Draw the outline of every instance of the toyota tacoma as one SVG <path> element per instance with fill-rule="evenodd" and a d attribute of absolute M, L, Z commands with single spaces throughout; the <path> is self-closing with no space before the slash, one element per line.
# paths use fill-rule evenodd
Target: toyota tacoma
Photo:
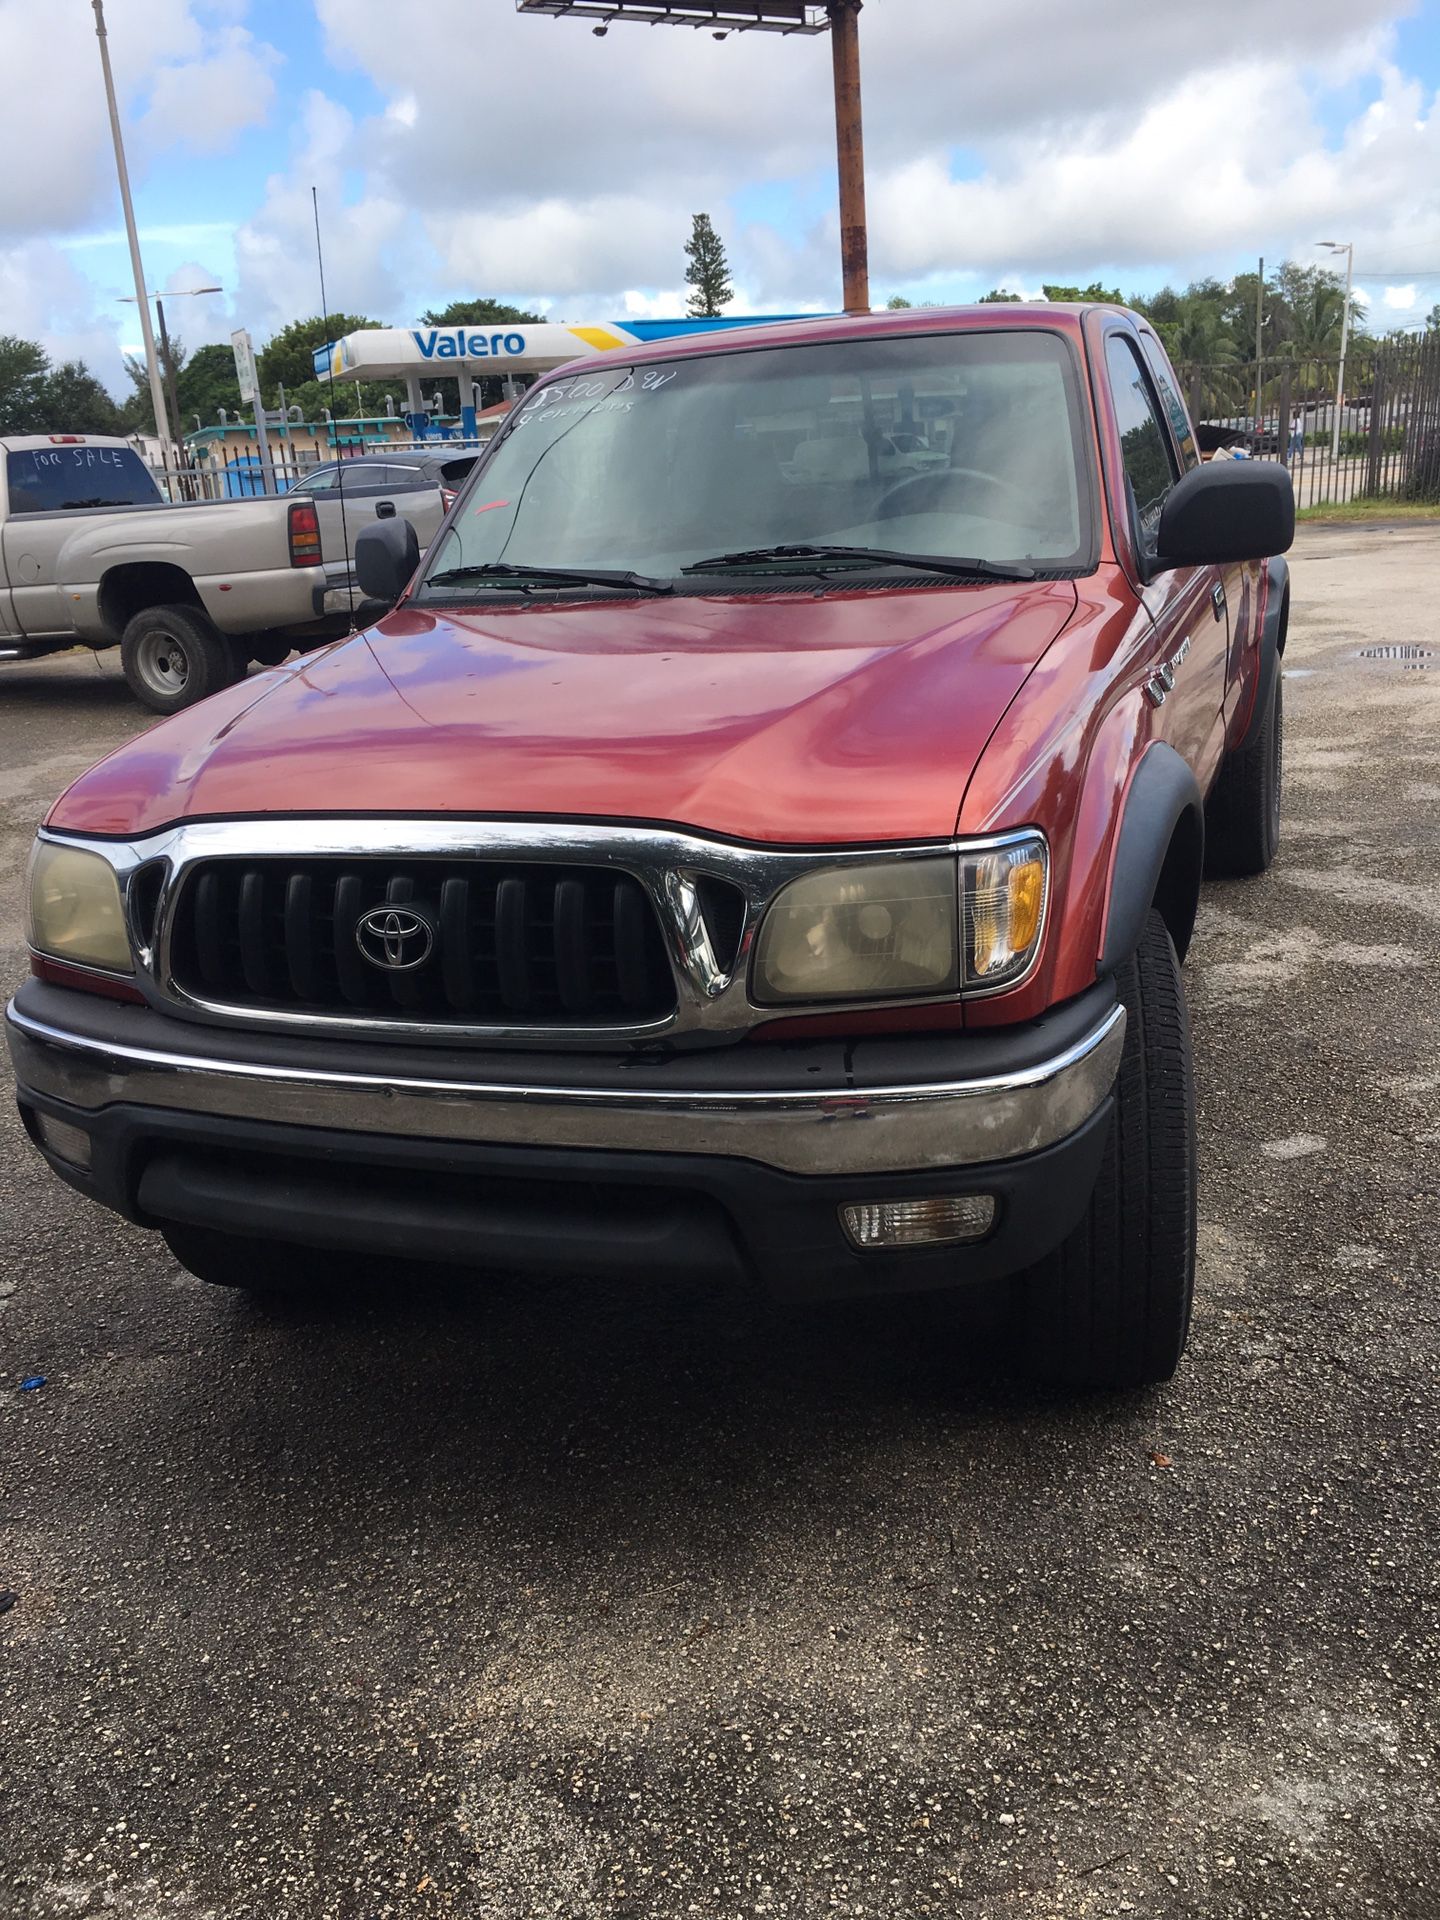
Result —
<path fill-rule="evenodd" d="M 477 466 L 424 558 L 403 519 L 365 530 L 355 560 L 375 625 L 164 721 L 72 784 L 39 832 L 29 882 L 31 973 L 7 1013 L 20 1107 L 29 1136 L 61 1179 L 164 1239 L 192 1274 L 231 1286 L 342 1283 L 370 1253 L 512 1268 L 743 1270 L 788 1299 L 1006 1283 L 1026 1367 L 1072 1386 L 1132 1386 L 1168 1378 L 1185 1347 L 1195 1264 L 1195 1118 L 1181 967 L 1206 873 L 1258 874 L 1277 850 L 1292 494 L 1278 465 L 1202 462 L 1174 373 L 1148 324 L 1120 308 L 1019 305 L 808 320 L 638 350 L 539 382 Z"/>

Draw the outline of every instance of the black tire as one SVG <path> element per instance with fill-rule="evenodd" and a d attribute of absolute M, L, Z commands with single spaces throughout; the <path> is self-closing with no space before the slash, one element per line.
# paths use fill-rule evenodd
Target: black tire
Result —
<path fill-rule="evenodd" d="M 121 645 L 123 674 L 134 695 L 151 710 L 164 714 L 176 712 L 236 682 L 245 666 L 231 640 L 219 632 L 200 609 L 178 604 L 147 608 L 133 616 L 124 629 Z"/>
<path fill-rule="evenodd" d="M 161 1234 L 174 1257 L 192 1275 L 207 1284 L 271 1295 L 297 1295 L 329 1292 L 341 1286 L 345 1278 L 344 1257 L 333 1252 L 280 1241 L 228 1234 L 210 1228 L 170 1222 L 161 1224 Z"/>
<path fill-rule="evenodd" d="M 1171 1378 L 1187 1342 L 1193 1294 L 1196 1222 L 1195 1118 L 1189 1029 L 1179 965 L 1165 922 L 1152 910 L 1136 953 L 1118 970 L 1117 985 L 1129 1019 L 1114 1095 L 1114 1110 L 1102 1168 L 1085 1217 L 1065 1242 L 1025 1275 L 1021 1285 L 1020 1361 L 1033 1378 L 1077 1388 L 1136 1388 Z"/>
<path fill-rule="evenodd" d="M 1264 716 L 1246 744 L 1225 758 L 1206 808 L 1206 874 L 1212 877 L 1244 877 L 1262 873 L 1270 867 L 1278 850 L 1283 776 L 1283 682 L 1278 659 Z"/>

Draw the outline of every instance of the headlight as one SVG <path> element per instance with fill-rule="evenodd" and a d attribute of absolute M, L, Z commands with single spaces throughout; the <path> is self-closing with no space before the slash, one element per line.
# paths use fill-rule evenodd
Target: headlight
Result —
<path fill-rule="evenodd" d="M 109 863 L 97 854 L 47 841 L 38 841 L 31 859 L 29 892 L 29 940 L 34 949 L 65 961 L 113 971 L 133 972 L 133 964 L 117 877 Z"/>
<path fill-rule="evenodd" d="M 756 948 L 754 991 L 761 1003 L 931 995 L 954 991 L 958 984 L 956 862 L 950 857 L 887 861 L 818 872 L 790 883 L 772 904 L 762 924 Z"/>
<path fill-rule="evenodd" d="M 756 945 L 753 994 L 762 1005 L 798 1001 L 922 997 L 967 991 L 991 991 L 1018 981 L 1030 968 L 1042 937 L 1048 894 L 1048 849 L 1038 832 L 952 856 L 892 860 L 814 872 L 782 889 L 765 916 Z"/>

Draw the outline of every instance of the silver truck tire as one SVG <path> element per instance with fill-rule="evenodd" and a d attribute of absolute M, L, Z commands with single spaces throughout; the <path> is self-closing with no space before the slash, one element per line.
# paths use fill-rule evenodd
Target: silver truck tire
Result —
<path fill-rule="evenodd" d="M 128 686 L 143 704 L 162 715 L 178 711 L 234 683 L 242 669 L 236 648 L 199 609 L 185 605 L 165 605 L 143 609 L 126 624 L 121 641 L 122 667 Z"/>

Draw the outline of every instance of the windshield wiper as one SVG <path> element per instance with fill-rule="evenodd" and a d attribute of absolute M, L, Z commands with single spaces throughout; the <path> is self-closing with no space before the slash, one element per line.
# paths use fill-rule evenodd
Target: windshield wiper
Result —
<path fill-rule="evenodd" d="M 537 566 L 499 561 L 444 569 L 421 582 L 422 587 L 485 579 L 507 580 L 530 579 L 545 582 L 573 583 L 632 590 L 646 593 L 665 594 L 674 592 L 673 583 L 626 570 L 614 570 Z"/>
<path fill-rule="evenodd" d="M 773 561 L 820 562 L 813 568 L 800 567 L 795 570 L 825 573 L 828 563 L 883 566 L 901 566 L 934 574 L 1016 581 L 1034 580 L 1035 569 L 1021 565 L 1004 565 L 984 560 L 920 554 L 860 546 L 811 544 L 800 543 L 764 547 L 721 554 L 686 566 L 682 571 L 688 575 L 732 568 L 743 569 Z"/>

